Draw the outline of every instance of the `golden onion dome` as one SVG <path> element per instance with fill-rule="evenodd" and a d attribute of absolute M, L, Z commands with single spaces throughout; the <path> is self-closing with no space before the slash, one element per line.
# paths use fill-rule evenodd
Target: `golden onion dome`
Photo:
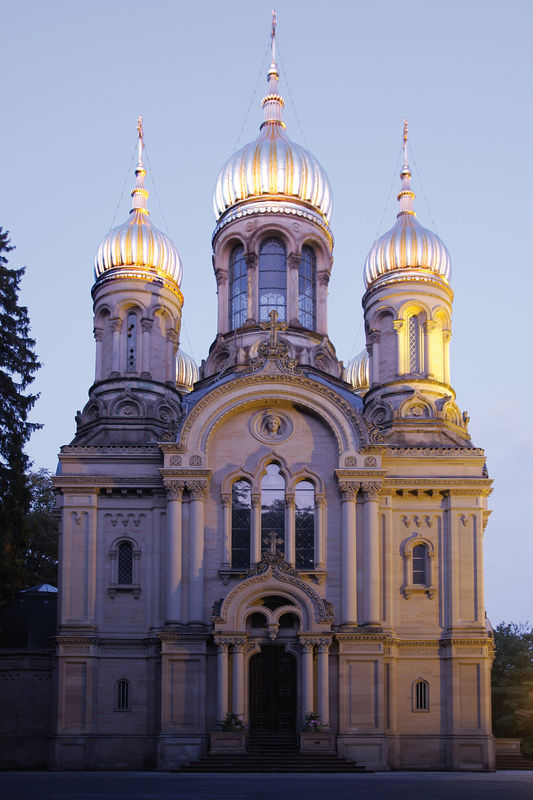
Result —
<path fill-rule="evenodd" d="M 168 236 L 159 230 L 151 223 L 146 203 L 149 194 L 144 185 L 146 170 L 142 160 L 143 138 L 142 117 L 138 118 L 138 161 L 136 169 L 136 184 L 131 193 L 133 200 L 128 219 L 122 224 L 110 231 L 101 243 L 96 254 L 94 271 L 96 280 L 124 277 L 138 277 L 148 280 L 162 280 L 174 289 L 179 287 L 182 277 L 182 265 L 177 249 Z"/>
<path fill-rule="evenodd" d="M 176 357 L 176 383 L 178 388 L 187 391 L 192 391 L 194 383 L 198 381 L 199 374 L 197 366 L 193 358 L 180 349 L 179 348 Z"/>
<path fill-rule="evenodd" d="M 264 118 L 258 137 L 234 153 L 222 168 L 217 179 L 214 194 L 214 210 L 217 221 L 215 233 L 225 224 L 236 217 L 259 213 L 272 212 L 308 217 L 328 230 L 332 209 L 332 193 L 327 175 L 315 156 L 287 136 L 282 116 L 284 101 L 278 91 L 279 74 L 275 59 L 275 19 L 274 15 L 272 34 L 272 61 L 267 75 L 269 91 L 263 100 Z"/>
<path fill-rule="evenodd" d="M 365 348 L 361 353 L 349 361 L 345 368 L 344 378 L 347 383 L 349 383 L 354 391 L 359 394 L 364 394 L 369 388 L 369 367 L 368 354 Z"/>
<path fill-rule="evenodd" d="M 413 207 L 414 193 L 410 186 L 411 172 L 407 162 L 407 121 L 404 121 L 404 163 L 400 175 L 402 184 L 398 199 L 400 207 L 395 226 L 375 241 L 365 260 L 364 271 L 365 284 L 367 288 L 378 279 L 387 275 L 391 279 L 423 279 L 428 276 L 437 276 L 448 284 L 451 276 L 451 260 L 447 248 L 437 234 L 423 227 L 418 223 Z"/>

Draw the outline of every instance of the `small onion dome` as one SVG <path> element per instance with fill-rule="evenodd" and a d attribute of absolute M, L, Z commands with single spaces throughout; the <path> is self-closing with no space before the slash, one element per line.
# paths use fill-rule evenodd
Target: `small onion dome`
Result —
<path fill-rule="evenodd" d="M 418 222 L 413 208 L 414 193 L 410 186 L 411 172 L 407 162 L 407 126 L 405 122 L 404 133 L 404 164 L 400 174 L 402 185 L 398 198 L 400 207 L 396 223 L 392 229 L 376 240 L 367 256 L 364 267 L 364 275 L 366 288 L 383 275 L 401 270 L 402 274 L 389 277 L 395 279 L 420 279 L 424 273 L 432 273 L 448 283 L 451 275 L 451 260 L 447 248 L 437 235 L 421 226 Z"/>
<path fill-rule="evenodd" d="M 157 229 L 150 221 L 146 201 L 149 195 L 144 186 L 146 171 L 142 159 L 143 138 L 142 117 L 139 117 L 138 129 L 139 133 L 139 150 L 138 163 L 135 171 L 137 183 L 131 193 L 133 201 L 128 219 L 122 224 L 110 231 L 99 246 L 95 260 L 95 278 L 98 279 L 114 270 L 121 270 L 108 277 L 143 277 L 147 279 L 161 278 L 166 279 L 179 287 L 182 277 L 182 265 L 177 249 L 169 237 Z"/>
<path fill-rule="evenodd" d="M 328 230 L 332 209 L 332 193 L 326 173 L 314 155 L 288 138 L 282 116 L 284 101 L 278 92 L 279 73 L 275 60 L 275 37 L 273 28 L 272 45 L 272 61 L 268 73 L 268 93 L 263 100 L 264 118 L 258 137 L 234 153 L 222 168 L 217 178 L 214 195 L 214 212 L 220 226 L 222 216 L 230 209 L 235 208 L 243 214 L 264 211 L 273 211 L 303 216 L 308 215 Z"/>
<path fill-rule="evenodd" d="M 176 360 L 176 381 L 177 387 L 190 392 L 193 388 L 193 384 L 198 381 L 199 374 L 197 366 L 193 358 L 180 349 L 178 349 Z"/>
<path fill-rule="evenodd" d="M 364 394 L 369 388 L 369 367 L 368 354 L 365 348 L 361 353 L 351 360 L 350 360 L 345 368 L 345 373 L 344 378 L 347 383 L 351 385 L 353 390 L 359 394 Z"/>

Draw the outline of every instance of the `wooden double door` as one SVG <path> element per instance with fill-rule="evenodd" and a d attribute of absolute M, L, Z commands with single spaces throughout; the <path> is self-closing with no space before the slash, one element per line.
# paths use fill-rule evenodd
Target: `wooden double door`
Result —
<path fill-rule="evenodd" d="M 268 731 L 295 730 L 296 724 L 297 696 L 296 659 L 292 654 L 286 653 L 283 646 L 275 645 L 262 645 L 261 651 L 250 658 L 249 691 L 249 712 L 251 729 Z"/>

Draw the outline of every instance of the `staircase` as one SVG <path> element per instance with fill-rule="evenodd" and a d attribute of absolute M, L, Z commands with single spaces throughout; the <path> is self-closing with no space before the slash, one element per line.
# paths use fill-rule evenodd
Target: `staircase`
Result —
<path fill-rule="evenodd" d="M 298 750 L 296 733 L 291 731 L 254 731 L 250 733 L 247 752 L 242 754 L 213 754 L 180 768 L 180 772 L 227 773 L 355 773 L 370 772 L 366 768 L 340 758 L 335 753 L 303 753 Z"/>
<path fill-rule="evenodd" d="M 496 752 L 496 770 L 533 770 L 533 760 L 527 758 L 520 753 L 501 753 Z"/>

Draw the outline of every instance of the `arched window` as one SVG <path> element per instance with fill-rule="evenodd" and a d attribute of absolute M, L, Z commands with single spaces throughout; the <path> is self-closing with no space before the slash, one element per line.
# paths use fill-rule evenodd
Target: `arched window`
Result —
<path fill-rule="evenodd" d="M 127 323 L 126 338 L 127 346 L 126 371 L 137 371 L 137 316 L 135 312 L 129 312 L 127 316 Z"/>
<path fill-rule="evenodd" d="M 118 547 L 118 585 L 129 585 L 133 583 L 133 548 L 131 543 L 127 542 L 121 542 Z"/>
<path fill-rule="evenodd" d="M 239 244 L 233 248 L 230 256 L 228 282 L 229 286 L 229 326 L 231 330 L 241 327 L 245 323 L 247 316 L 247 281 L 248 283 L 246 262 L 244 256 L 244 247 Z"/>
<path fill-rule="evenodd" d="M 312 330 L 316 330 L 316 260 L 314 251 L 310 246 L 306 245 L 302 248 L 302 254 L 299 267 L 298 282 L 298 317 L 300 324 L 304 327 Z"/>
<path fill-rule="evenodd" d="M 270 310 L 277 310 L 278 318 L 283 321 L 286 319 L 286 297 L 287 293 L 286 258 L 286 251 L 283 242 L 276 238 L 268 238 L 261 244 L 259 256 L 259 321 L 268 321 Z"/>
<path fill-rule="evenodd" d="M 412 581 L 413 585 L 420 585 L 424 586 L 428 584 L 428 557 L 426 544 L 418 544 L 413 547 L 412 554 Z"/>
<path fill-rule="evenodd" d="M 273 462 L 267 466 L 266 472 L 261 481 L 261 527 L 262 549 L 270 549 L 270 541 L 275 541 L 275 549 L 277 553 L 284 554 L 285 550 L 285 480 L 277 463 Z"/>
<path fill-rule="evenodd" d="M 129 681 L 125 679 L 120 679 L 116 685 L 116 703 L 115 710 L 120 711 L 126 711 L 130 710 L 130 686 Z"/>
<path fill-rule="evenodd" d="M 315 488 L 312 482 L 307 480 L 303 480 L 296 483 L 295 494 L 295 566 L 299 569 L 314 569 L 315 511 Z"/>
<path fill-rule="evenodd" d="M 427 681 L 421 679 L 416 681 L 413 686 L 413 711 L 429 711 L 429 685 Z"/>
<path fill-rule="evenodd" d="M 250 565 L 250 542 L 251 520 L 251 485 L 249 480 L 241 479 L 234 482 L 232 486 L 232 504 L 231 508 L 232 520 L 232 552 L 231 563 L 233 568 L 248 568 Z"/>
<path fill-rule="evenodd" d="M 419 330 L 419 319 L 417 315 L 411 315 L 408 319 L 408 369 L 409 373 L 416 373 L 420 372 L 420 357 L 419 353 L 420 349 L 419 344 L 420 335 Z"/>

